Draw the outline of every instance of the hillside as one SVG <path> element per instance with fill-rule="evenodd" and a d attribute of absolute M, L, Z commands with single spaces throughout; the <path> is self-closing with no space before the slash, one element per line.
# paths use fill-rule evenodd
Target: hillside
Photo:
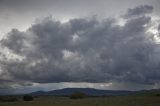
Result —
<path fill-rule="evenodd" d="M 32 95 L 48 95 L 63 96 L 67 96 L 75 92 L 82 92 L 90 96 L 102 96 L 117 95 L 125 95 L 130 94 L 135 92 L 131 91 L 125 91 L 117 90 L 119 91 L 109 90 L 103 90 L 91 88 L 63 88 L 65 89 L 61 89 L 49 91 L 40 91 L 29 93 Z"/>

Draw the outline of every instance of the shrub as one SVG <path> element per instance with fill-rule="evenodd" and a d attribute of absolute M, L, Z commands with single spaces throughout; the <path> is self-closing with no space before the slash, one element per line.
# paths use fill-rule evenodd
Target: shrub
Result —
<path fill-rule="evenodd" d="M 160 96 L 160 94 L 156 94 L 156 96 Z"/>
<path fill-rule="evenodd" d="M 34 98 L 32 96 L 28 95 L 24 95 L 23 98 L 24 101 L 33 101 Z"/>
<path fill-rule="evenodd" d="M 81 92 L 76 92 L 70 95 L 70 99 L 81 99 L 86 97 L 86 94 Z"/>

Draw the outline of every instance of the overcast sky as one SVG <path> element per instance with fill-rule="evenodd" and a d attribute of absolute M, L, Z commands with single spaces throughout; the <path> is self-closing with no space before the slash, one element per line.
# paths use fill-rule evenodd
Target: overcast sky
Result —
<path fill-rule="evenodd" d="M 70 87 L 91 87 L 100 89 L 127 90 L 155 89 L 160 87 L 160 41 L 159 37 L 160 25 L 160 0 L 0 0 L 0 78 L 0 92 L 16 93 L 21 92 L 28 92 L 38 90 L 49 90 Z"/>

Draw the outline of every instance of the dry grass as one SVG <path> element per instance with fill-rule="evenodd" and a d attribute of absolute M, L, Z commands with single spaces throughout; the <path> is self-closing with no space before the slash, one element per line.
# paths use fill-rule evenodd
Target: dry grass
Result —
<path fill-rule="evenodd" d="M 26 102 L 26 101 L 8 102 L 6 102 L 0 103 L 0 106 L 160 106 L 160 97 L 154 96 L 119 96 L 117 97 L 106 97 L 102 98 L 98 97 L 94 98 L 89 98 L 74 100 L 68 98 L 56 97 L 41 97 L 37 98 L 33 101 Z"/>

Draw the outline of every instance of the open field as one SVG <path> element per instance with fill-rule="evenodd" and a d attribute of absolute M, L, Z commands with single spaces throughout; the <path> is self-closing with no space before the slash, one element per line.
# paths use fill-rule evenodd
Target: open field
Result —
<path fill-rule="evenodd" d="M 75 99 L 70 99 L 66 97 L 52 97 L 54 96 L 47 97 L 47 96 L 35 98 L 34 101 L 24 101 L 20 100 L 15 102 L 2 102 L 1 101 L 0 106 L 160 106 L 160 96 L 147 95 L 142 95 L 138 96 L 137 95 L 133 96 L 121 96 L 103 97 L 96 97 L 81 99 L 73 100 Z"/>

